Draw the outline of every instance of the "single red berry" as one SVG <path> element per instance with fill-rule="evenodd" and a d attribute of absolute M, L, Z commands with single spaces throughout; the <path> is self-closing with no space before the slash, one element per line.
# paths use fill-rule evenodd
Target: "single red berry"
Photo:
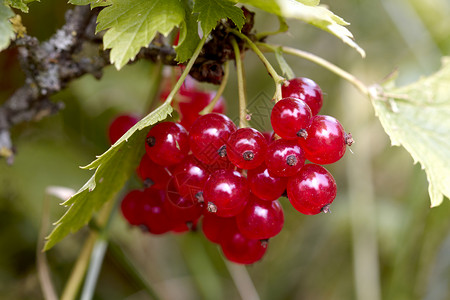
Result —
<path fill-rule="evenodd" d="M 287 189 L 288 199 L 295 209 L 304 214 L 311 215 L 317 214 L 323 211 L 328 212 L 330 203 L 331 204 L 336 196 L 336 183 L 333 177 L 326 169 L 321 166 L 313 164 L 306 164 L 300 171 L 299 173 L 289 179 Z"/>
<path fill-rule="evenodd" d="M 226 144 L 229 137 L 232 133 L 236 131 L 236 126 L 227 116 L 215 113 L 210 113 L 200 117 L 192 124 L 189 134 L 189 142 L 193 155 L 203 163 L 210 165 L 222 160 L 227 162 L 226 153 Z"/>
<path fill-rule="evenodd" d="M 305 153 L 305 157 L 310 161 L 317 164 L 330 164 L 335 162 L 342 158 L 346 150 L 346 145 L 345 132 L 338 120 L 330 116 L 322 115 L 318 115 L 313 118 L 311 125 L 308 129 L 306 139 L 299 139 L 298 141 Z"/>
<path fill-rule="evenodd" d="M 176 226 L 183 224 L 191 223 L 192 224 L 198 220 L 203 213 L 204 209 L 203 203 L 195 202 L 194 204 L 191 200 L 174 193 L 169 193 L 167 199 L 169 200 L 164 203 L 164 208 L 167 213 L 168 217 L 172 219 L 172 223 Z"/>
<path fill-rule="evenodd" d="M 282 99 L 276 103 L 271 112 L 271 121 L 272 127 L 275 133 L 284 139 L 298 139 L 299 137 L 304 138 L 306 134 L 306 129 L 310 126 L 312 115 L 309 106 L 302 100 L 290 97 Z"/>
<path fill-rule="evenodd" d="M 223 237 L 222 233 L 224 229 L 231 226 L 236 227 L 236 221 L 234 217 L 226 218 L 219 217 L 215 214 L 204 214 L 202 221 L 202 229 L 205 236 L 208 240 L 212 242 L 217 244 L 221 243 Z"/>
<path fill-rule="evenodd" d="M 265 158 L 267 150 L 267 143 L 263 135 L 258 131 L 252 128 L 240 128 L 232 134 L 230 136 L 227 143 L 227 156 L 232 163 L 239 168 L 244 169 L 252 169 L 262 164 Z"/>
<path fill-rule="evenodd" d="M 205 185 L 204 189 L 203 196 L 207 210 L 211 213 L 215 213 L 221 217 L 228 217 L 235 216 L 243 210 L 248 200 L 250 192 L 246 178 L 237 171 L 227 170 L 218 170 L 211 174 Z"/>
<path fill-rule="evenodd" d="M 200 117 L 199 113 L 212 101 L 216 94 L 216 91 L 203 91 L 193 88 L 181 88 L 179 94 L 178 100 L 178 105 L 181 116 L 180 124 L 182 124 L 186 129 L 190 129 L 195 120 Z M 214 113 L 225 113 L 225 106 L 223 96 L 217 102 L 214 107 L 212 111 Z"/>
<path fill-rule="evenodd" d="M 147 153 L 152 160 L 159 165 L 168 166 L 180 163 L 187 155 L 189 151 L 189 137 L 187 132 L 182 125 L 172 122 L 161 122 L 152 127 L 147 135 L 145 148 Z"/>
<path fill-rule="evenodd" d="M 271 176 L 282 177 L 287 177 L 295 175 L 301 168 L 304 164 L 305 160 L 304 154 L 302 148 L 298 145 L 297 141 L 292 140 L 278 139 L 270 144 L 267 151 L 265 162 Z"/>
<path fill-rule="evenodd" d="M 248 170 L 247 175 L 247 179 L 252 193 L 259 198 L 263 200 L 272 201 L 280 198 L 286 189 L 288 179 L 285 177 L 276 177 L 271 175 L 268 170 L 266 165 L 263 164 L 258 167 L 254 169 Z"/>
<path fill-rule="evenodd" d="M 167 201 L 165 191 L 152 188 L 148 188 L 144 190 L 145 195 L 140 208 L 139 215 L 142 220 L 142 224 L 150 233 L 155 234 L 161 234 L 165 233 L 169 231 L 174 227 L 173 220 L 169 216 L 163 204 Z"/>
<path fill-rule="evenodd" d="M 267 249 L 267 241 L 261 241 L 257 239 L 248 239 L 238 230 L 237 225 L 225 227 L 222 233 L 223 239 L 220 244 L 224 255 L 229 261 L 240 264 L 251 264 L 256 262 L 260 260 L 264 255 Z"/>
<path fill-rule="evenodd" d="M 110 124 L 108 130 L 108 136 L 111 144 L 113 144 L 118 140 L 132 127 L 139 121 L 139 117 L 129 114 L 123 114 L 125 115 L 120 115 L 115 118 Z"/>
<path fill-rule="evenodd" d="M 202 192 L 205 184 L 210 174 L 203 164 L 199 161 L 192 155 L 188 155 L 181 163 L 176 166 L 172 173 L 173 175 L 170 180 L 171 181 L 168 187 L 168 193 L 179 193 L 183 197 L 188 199 L 194 203 L 198 202 Z"/>
<path fill-rule="evenodd" d="M 152 187 L 158 189 L 166 189 L 168 183 L 171 178 L 171 174 L 169 170 L 165 167 L 157 164 L 152 161 L 147 154 L 144 154 L 138 167 L 137 172 L 138 176 L 143 180 L 146 187 Z"/>
<path fill-rule="evenodd" d="M 132 190 L 126 194 L 121 203 L 121 210 L 122 214 L 127 221 L 131 225 L 142 225 L 143 221 L 140 214 L 140 208 L 142 207 L 141 203 L 145 195 L 144 191 L 140 190 Z"/>
<path fill-rule="evenodd" d="M 313 80 L 306 78 L 296 78 L 289 80 L 286 84 L 282 86 L 282 97 L 292 97 L 300 99 L 304 101 L 310 108 L 313 116 L 318 114 L 323 104 L 323 97 L 322 92 L 319 86 Z"/>
<path fill-rule="evenodd" d="M 237 225 L 240 231 L 246 238 L 263 240 L 271 238 L 277 235 L 282 229 L 284 222 L 284 217 L 283 210 L 280 204 L 277 200 L 273 201 L 263 201 L 252 195 L 244 210 L 236 216 Z"/>

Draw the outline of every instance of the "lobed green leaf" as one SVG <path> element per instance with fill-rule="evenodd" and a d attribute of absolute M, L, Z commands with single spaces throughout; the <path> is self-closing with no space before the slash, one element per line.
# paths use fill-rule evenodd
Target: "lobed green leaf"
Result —
<path fill-rule="evenodd" d="M 439 71 L 430 76 L 403 87 L 397 87 L 393 85 L 389 85 L 384 88 L 385 98 L 381 99 L 374 97 L 372 103 L 383 127 L 389 136 L 393 145 L 402 146 L 410 153 L 415 162 L 419 162 L 426 173 L 429 184 L 429 193 L 432 207 L 440 205 L 443 201 L 444 196 L 450 199 L 450 57 L 443 59 L 443 66 Z"/>
<path fill-rule="evenodd" d="M 12 23 L 8 20 L 14 16 L 14 12 L 11 9 L 11 8 L 6 5 L 2 3 L 0 3 L 0 51 L 7 48 L 9 46 L 10 42 L 15 36 Z"/>
<path fill-rule="evenodd" d="M 233 21 L 240 31 L 245 22 L 243 11 L 239 8 L 234 5 L 231 1 L 225 0 L 196 0 L 194 3 L 194 7 L 193 9 L 194 13 L 198 13 L 198 21 L 199 21 L 204 35 L 208 34 L 216 27 L 218 22 L 222 19 L 228 18 Z"/>
<path fill-rule="evenodd" d="M 237 3 L 248 4 L 266 11 L 273 14 L 286 18 L 297 19 L 315 26 L 336 36 L 348 45 L 358 51 L 362 57 L 365 57 L 365 51 L 355 42 L 354 42 L 352 33 L 347 28 L 343 27 L 350 24 L 323 6 L 317 5 L 320 1 L 296 0 L 239 0 L 233 0 Z"/>
<path fill-rule="evenodd" d="M 176 60 L 181 63 L 182 63 L 190 59 L 200 41 L 200 38 L 198 32 L 197 15 L 193 13 L 192 8 L 186 4 L 185 7 L 185 20 L 181 22 L 180 29 L 178 45 L 175 48 L 177 55 Z"/>
<path fill-rule="evenodd" d="M 47 238 L 44 250 L 48 250 L 70 233 L 78 230 L 83 226 L 88 223 L 94 213 L 108 201 L 112 200 L 120 190 L 131 175 L 135 170 L 145 150 L 144 143 L 148 127 L 167 118 L 168 115 L 172 113 L 173 109 L 167 102 L 145 117 L 129 130 L 113 145 L 109 149 L 90 164 L 84 169 L 96 169 L 95 173 L 77 193 L 62 204 L 69 207 L 65 214 L 55 223 L 56 226 Z"/>
<path fill-rule="evenodd" d="M 111 0 L 112 5 L 108 6 L 101 11 L 97 20 L 98 21 L 97 32 L 108 29 L 103 38 L 104 45 L 105 49 L 110 48 L 111 50 L 110 59 L 117 69 L 121 68 L 131 60 L 133 60 L 141 48 L 149 45 L 158 32 L 164 35 L 168 35 L 175 26 L 179 26 L 181 22 L 185 20 L 185 11 L 182 4 L 179 0 Z"/>

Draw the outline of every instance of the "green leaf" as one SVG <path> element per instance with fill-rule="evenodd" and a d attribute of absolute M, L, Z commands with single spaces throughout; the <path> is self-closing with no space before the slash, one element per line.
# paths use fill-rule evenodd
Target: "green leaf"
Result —
<path fill-rule="evenodd" d="M 273 14 L 287 18 L 297 19 L 313 25 L 334 35 L 341 39 L 345 43 L 359 52 L 362 57 L 365 57 L 365 51 L 355 42 L 354 42 L 352 33 L 343 26 L 350 25 L 341 18 L 333 13 L 325 7 L 317 5 L 311 6 L 319 1 L 308 1 L 304 0 L 300 1 L 286 0 L 232 0 L 237 3 L 248 4 L 266 11 Z"/>
<path fill-rule="evenodd" d="M 432 207 L 440 205 L 444 196 L 450 199 L 450 57 L 443 59 L 443 66 L 439 71 L 430 76 L 409 85 L 402 87 L 389 86 L 384 89 L 386 99 L 373 99 L 372 102 L 378 116 L 393 145 L 402 146 L 410 153 L 415 162 L 419 162 L 426 173 L 429 184 L 429 192 Z"/>
<path fill-rule="evenodd" d="M 200 36 L 199 38 L 198 31 L 197 16 L 193 13 L 191 8 L 187 5 L 185 5 L 185 15 L 186 17 L 184 21 L 182 21 L 180 28 L 180 33 L 178 45 L 175 48 L 177 54 L 176 58 L 178 62 L 182 63 L 186 61 L 191 58 L 197 46 L 200 41 Z"/>
<path fill-rule="evenodd" d="M 295 78 L 295 75 L 293 71 L 289 65 L 284 58 L 283 53 L 281 47 L 279 48 L 277 48 L 275 52 L 275 56 L 282 72 L 287 78 L 289 80 Z"/>
<path fill-rule="evenodd" d="M 320 0 L 296 0 L 296 1 L 306 5 L 313 6 L 317 6 L 320 2 Z"/>
<path fill-rule="evenodd" d="M 9 19 L 14 16 L 14 12 L 7 6 L 1 3 L 0 4 L 0 51 L 7 48 L 9 46 L 10 42 L 15 36 L 13 29 L 13 27 Z"/>
<path fill-rule="evenodd" d="M 113 0 L 69 0 L 68 3 L 75 5 L 88 5 L 90 4 L 92 9 L 93 8 L 98 7 L 111 5 Z"/>
<path fill-rule="evenodd" d="M 198 13 L 198 21 L 200 22 L 202 30 L 204 35 L 208 35 L 217 25 L 218 21 L 222 19 L 228 18 L 232 20 L 240 30 L 244 24 L 245 20 L 242 10 L 234 5 L 233 3 L 227 0 L 196 0 L 194 4 L 194 13 Z"/>
<path fill-rule="evenodd" d="M 4 0 L 4 3 L 9 6 L 20 10 L 25 13 L 28 13 L 29 9 L 27 5 L 27 4 L 33 2 L 38 1 L 40 0 Z"/>
<path fill-rule="evenodd" d="M 135 57 L 141 48 L 148 46 L 155 36 L 157 32 L 167 36 L 175 26 L 177 26 L 184 20 L 185 14 L 183 6 L 179 0 L 112 0 L 112 5 L 105 8 L 99 13 L 98 20 L 97 32 L 108 29 L 103 38 L 104 45 L 105 49 L 111 48 L 110 61 L 119 69 Z"/>
<path fill-rule="evenodd" d="M 102 205 L 114 198 L 134 171 L 145 151 L 144 143 L 148 127 L 167 118 L 167 117 L 173 110 L 169 103 L 165 103 L 141 120 L 126 133 L 113 145 L 108 150 L 83 169 L 96 169 L 95 173 L 77 193 L 62 204 L 69 207 L 65 214 L 55 224 L 56 226 L 48 237 L 43 250 L 48 250 L 70 233 L 78 230 L 90 220 L 94 212 L 101 208 Z"/>

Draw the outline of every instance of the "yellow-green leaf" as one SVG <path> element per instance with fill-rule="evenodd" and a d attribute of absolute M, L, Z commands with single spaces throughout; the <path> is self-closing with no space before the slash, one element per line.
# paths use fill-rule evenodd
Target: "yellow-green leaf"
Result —
<path fill-rule="evenodd" d="M 443 66 L 439 71 L 428 77 L 423 78 L 416 82 L 403 87 L 386 86 L 384 90 L 385 98 L 371 100 L 382 125 L 389 136 L 393 145 L 403 146 L 411 155 L 415 162 L 419 162 L 426 173 L 429 184 L 429 192 L 432 207 L 440 205 L 445 197 L 450 198 L 450 58 L 443 59 Z"/>
<path fill-rule="evenodd" d="M 96 169 L 95 173 L 77 193 L 62 204 L 69 208 L 64 215 L 55 224 L 56 226 L 48 237 L 45 245 L 44 250 L 48 250 L 70 233 L 77 231 L 83 226 L 88 223 L 94 212 L 98 210 L 108 201 L 114 198 L 134 171 L 145 151 L 144 142 L 149 126 L 165 119 L 173 110 L 169 104 L 165 103 L 141 120 L 126 133 L 113 145 L 109 149 L 90 164 L 84 169 Z"/>

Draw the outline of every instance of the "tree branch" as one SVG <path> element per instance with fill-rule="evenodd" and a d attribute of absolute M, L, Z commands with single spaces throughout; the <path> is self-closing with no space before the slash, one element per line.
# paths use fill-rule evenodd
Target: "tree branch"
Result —
<path fill-rule="evenodd" d="M 68 10 L 65 16 L 66 22 L 48 41 L 41 43 L 34 37 L 26 35 L 13 41 L 9 47 L 18 47 L 20 64 L 26 76 L 25 84 L 0 106 L 0 157 L 6 157 L 9 163 L 13 162 L 15 152 L 9 131 L 14 125 L 24 122 L 37 121 L 58 111 L 64 107 L 63 102 L 56 103 L 50 100 L 50 96 L 65 88 L 71 81 L 88 73 L 100 80 L 103 68 L 109 64 L 109 50 L 102 50 L 102 34 L 95 34 L 96 18 L 102 8 L 97 8 L 90 10 L 89 6 L 77 6 L 72 10 Z M 223 66 L 224 62 L 234 58 L 229 43 L 229 36 L 228 27 L 233 26 L 224 20 L 212 33 L 209 40 L 205 45 L 190 72 L 191 76 L 198 80 L 219 84 L 224 76 Z M 147 48 L 141 49 L 135 60 L 144 59 L 161 62 L 166 65 L 176 66 L 176 53 L 172 46 L 168 45 L 162 36 L 158 36 Z M 248 18 L 242 32 L 249 35 L 253 25 L 253 14 L 247 11 Z"/>

